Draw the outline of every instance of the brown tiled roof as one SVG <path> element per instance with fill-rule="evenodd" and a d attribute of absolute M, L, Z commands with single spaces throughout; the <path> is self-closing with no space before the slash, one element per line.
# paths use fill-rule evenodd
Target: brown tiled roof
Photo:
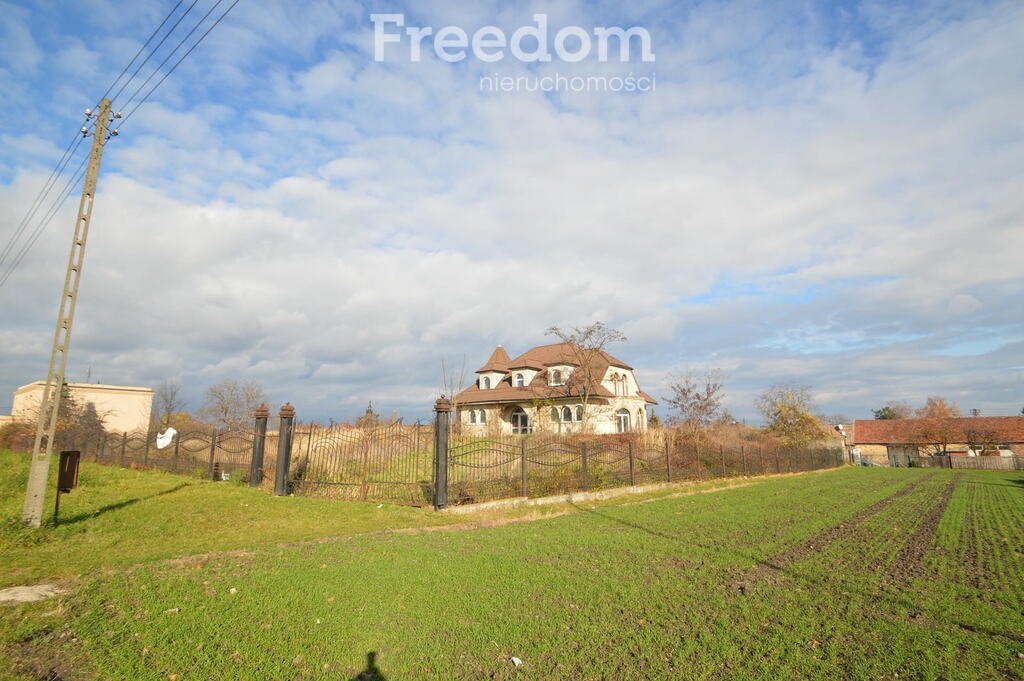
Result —
<path fill-rule="evenodd" d="M 981 435 L 987 439 L 1001 443 L 1024 443 L 1024 416 L 1013 416 L 1009 417 L 970 417 L 874 420 L 855 420 L 853 428 L 853 444 L 915 444 L 929 439 L 929 435 L 940 431 L 945 440 L 952 443 L 966 443 Z"/>
<path fill-rule="evenodd" d="M 571 398 L 562 386 L 548 386 L 546 368 L 559 365 L 578 366 L 571 346 L 565 342 L 535 347 L 511 360 L 500 345 L 491 358 L 477 373 L 488 371 L 506 371 L 517 368 L 531 368 L 539 371 L 527 386 L 517 388 L 512 385 L 510 376 L 504 377 L 496 387 L 482 390 L 477 383 L 459 393 L 456 397 L 457 402 L 464 404 L 473 403 L 526 401 L 534 399 L 548 399 Z M 592 358 L 592 376 L 596 377 L 590 392 L 591 397 L 608 398 L 616 397 L 613 393 L 599 383 L 610 365 L 632 371 L 629 365 L 602 351 Z M 649 403 L 656 404 L 652 397 L 641 391 L 639 396 Z M 499 350 L 504 357 L 504 369 L 491 368 L 501 365 Z"/>
<path fill-rule="evenodd" d="M 474 373 L 481 373 L 494 371 L 503 372 L 508 371 L 510 359 L 508 354 L 500 344 L 495 349 L 485 365 Z"/>
<path fill-rule="evenodd" d="M 547 367 L 555 365 L 579 365 L 571 345 L 567 343 L 556 343 L 536 347 L 524 353 L 512 360 L 510 366 L 527 366 L 521 362 L 529 362 Z M 629 370 L 634 368 L 603 351 L 601 351 L 595 354 L 599 364 L 594 367 L 594 374 L 603 374 L 608 365 L 612 365 Z"/>
<path fill-rule="evenodd" d="M 642 390 L 638 390 L 640 398 L 643 398 L 646 403 L 654 405 L 659 404 L 656 400 L 644 391 Z"/>

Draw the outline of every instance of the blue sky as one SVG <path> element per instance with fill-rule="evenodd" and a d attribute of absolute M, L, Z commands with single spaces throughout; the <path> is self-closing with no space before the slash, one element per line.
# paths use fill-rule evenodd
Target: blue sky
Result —
<path fill-rule="evenodd" d="M 615 351 L 637 368 L 642 387 L 661 398 L 672 375 L 717 366 L 725 372 L 729 408 L 754 421 L 753 397 L 774 382 L 811 385 L 821 412 L 863 417 L 890 398 L 920 403 L 937 393 L 987 414 L 1014 414 L 1024 407 L 1024 314 L 1020 305 L 1024 164 L 1024 7 L 1014 2 L 944 3 L 569 2 L 377 5 L 354 2 L 242 2 L 133 117 L 106 153 L 69 366 L 69 378 L 142 385 L 180 379 L 193 409 L 207 386 L 228 377 L 260 380 L 275 401 L 291 400 L 305 417 L 345 419 L 373 403 L 411 418 L 426 416 L 441 383 L 441 360 L 472 372 L 499 342 L 515 353 L 546 341 L 544 328 L 603 320 L 624 330 L 630 340 Z M 0 17 L 0 85 L 9 104 L 0 114 L 0 242 L 6 241 L 82 117 L 174 3 L 4 3 Z M 520 64 L 408 59 L 405 43 L 374 62 L 370 13 L 404 12 L 407 25 L 517 28 L 545 12 L 552 27 L 639 26 L 650 30 L 656 62 Z M 69 202 L 0 293 L 0 412 L 12 389 L 44 374 L 74 208 Z M 482 93 L 480 77 L 557 74 L 566 76 L 656 74 L 657 90 L 645 93 Z"/>

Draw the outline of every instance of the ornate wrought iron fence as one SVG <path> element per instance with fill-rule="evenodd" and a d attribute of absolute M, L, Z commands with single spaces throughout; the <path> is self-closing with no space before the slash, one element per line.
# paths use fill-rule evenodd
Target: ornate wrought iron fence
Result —
<path fill-rule="evenodd" d="M 433 426 L 417 423 L 408 426 L 399 422 L 374 428 L 359 428 L 311 425 L 297 427 L 294 439 L 292 461 L 289 473 L 290 487 L 297 494 L 356 500 L 378 500 L 419 505 L 430 505 L 432 497 L 432 478 L 434 431 Z"/>
<path fill-rule="evenodd" d="M 643 484 L 813 470 L 843 465 L 842 453 L 834 449 L 783 450 L 752 447 L 737 448 L 686 446 L 675 442 L 670 431 L 651 431 L 643 434 L 607 436 L 560 435 L 543 433 L 489 437 L 450 436 L 448 452 L 448 504 L 463 504 L 514 497 L 535 497 Z"/>
<path fill-rule="evenodd" d="M 169 447 L 156 449 L 156 432 L 109 433 L 95 439 L 87 440 L 79 445 L 84 457 L 91 458 L 98 463 L 140 469 L 153 469 L 214 479 L 223 480 L 239 477 L 243 479 L 247 476 L 252 453 L 253 433 L 250 429 L 219 431 L 210 429 L 178 433 Z"/>

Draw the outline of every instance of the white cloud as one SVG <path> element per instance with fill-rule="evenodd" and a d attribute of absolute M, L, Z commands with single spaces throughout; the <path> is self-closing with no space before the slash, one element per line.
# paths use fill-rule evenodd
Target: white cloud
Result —
<path fill-rule="evenodd" d="M 768 7 L 738 13 L 733 4 L 702 5 L 657 34 L 659 91 L 645 96 L 482 95 L 476 86 L 481 66 L 368 61 L 363 10 L 317 4 L 306 18 L 321 21 L 311 27 L 275 6 L 242 14 L 227 40 L 140 113 L 109 153 L 97 203 L 72 362 L 135 384 L 181 375 L 195 398 L 208 383 L 240 373 L 265 381 L 273 394 L 319 416 L 348 417 L 367 400 L 417 416 L 428 413 L 443 357 L 476 366 L 499 341 L 514 351 L 542 342 L 546 326 L 604 319 L 625 329 L 632 340 L 621 352 L 657 396 L 669 371 L 710 363 L 727 369 L 734 412 L 750 417 L 752 395 L 771 382 L 790 380 L 816 386 L 823 409 L 859 413 L 892 397 L 918 398 L 941 390 L 996 411 L 1018 410 L 1020 374 L 1009 350 L 1024 334 L 1024 319 L 1010 314 L 1021 280 L 1016 256 L 1024 247 L 1019 194 L 1024 157 L 1017 112 L 1023 103 L 1017 41 L 1024 14 L 1014 3 L 978 8 L 967 16 L 919 25 L 906 18 L 885 29 L 888 48 L 869 59 L 856 39 L 830 44 L 816 21 Z M 64 214 L 6 288 L 17 292 L 3 339 L 19 349 L 0 362 L 0 387 L 24 383 L 41 371 L 70 215 Z M 14 223 L 34 178 L 24 175 L 1 186 L 0 235 Z M 998 329 L 996 351 L 952 357 L 940 353 L 982 327 Z M 27 157 L 39 138 L 1 129 L 5 147 Z M 523 22 L 517 14 L 477 8 L 463 22 Z M 570 23 L 586 23 L 588 9 L 571 2 L 551 11 Z M 438 25 L 456 21 L 453 8 L 419 8 Z M 241 57 L 255 72 L 224 77 L 215 65 L 237 66 Z M 671 11 L 655 3 L 634 11 L 651 21 Z M 291 42 L 274 60 L 259 49 Z"/>

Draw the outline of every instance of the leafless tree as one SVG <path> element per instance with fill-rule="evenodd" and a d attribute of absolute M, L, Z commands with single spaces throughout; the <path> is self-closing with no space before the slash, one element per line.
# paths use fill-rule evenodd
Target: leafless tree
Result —
<path fill-rule="evenodd" d="M 673 394 L 664 398 L 667 405 L 678 413 L 670 418 L 671 423 L 681 425 L 690 437 L 698 437 L 713 423 L 721 418 L 725 413 L 722 402 L 724 397 L 722 372 L 718 369 L 709 369 L 699 378 L 692 372 L 673 380 L 669 387 Z"/>
<path fill-rule="evenodd" d="M 239 428 L 248 423 L 256 407 L 266 401 L 265 390 L 259 382 L 248 380 L 244 381 L 227 380 L 207 388 L 205 395 L 205 406 L 199 413 L 206 419 L 224 428 Z"/>
<path fill-rule="evenodd" d="M 949 445 L 955 442 L 957 438 L 957 433 L 950 423 L 941 419 L 933 419 L 919 424 L 913 437 L 921 452 L 927 455 L 944 455 L 948 454 Z"/>
<path fill-rule="evenodd" d="M 185 401 L 181 395 L 182 386 L 179 382 L 164 380 L 154 390 L 154 423 L 162 429 L 166 429 L 170 425 L 172 417 L 185 409 Z"/>
<path fill-rule="evenodd" d="M 461 417 L 459 413 L 458 395 L 466 385 L 466 358 L 463 354 L 460 365 L 449 367 L 445 359 L 441 359 L 441 379 L 440 394 L 447 397 L 451 403 L 451 415 L 450 426 L 455 433 L 461 432 Z"/>
<path fill-rule="evenodd" d="M 1000 448 L 1001 442 L 997 433 L 993 430 L 989 428 L 985 428 L 969 427 L 966 433 L 967 444 L 969 448 L 977 453 L 981 454 L 986 452 L 991 453 L 998 453 Z"/>
<path fill-rule="evenodd" d="M 874 419 L 884 420 L 905 419 L 911 418 L 913 414 L 913 410 L 910 404 L 904 401 L 890 400 L 877 410 L 873 410 Z"/>
<path fill-rule="evenodd" d="M 607 347 L 612 344 L 626 341 L 626 336 L 619 330 L 609 327 L 604 322 L 598 321 L 583 327 L 563 328 L 555 325 L 547 329 L 546 335 L 554 336 L 567 345 L 569 350 L 569 355 L 566 359 L 577 365 L 563 385 L 557 387 L 562 396 L 579 398 L 583 405 L 582 430 L 587 431 L 590 414 L 589 403 L 595 389 L 605 376 L 597 374 L 597 367 L 602 365 L 601 359 Z"/>

